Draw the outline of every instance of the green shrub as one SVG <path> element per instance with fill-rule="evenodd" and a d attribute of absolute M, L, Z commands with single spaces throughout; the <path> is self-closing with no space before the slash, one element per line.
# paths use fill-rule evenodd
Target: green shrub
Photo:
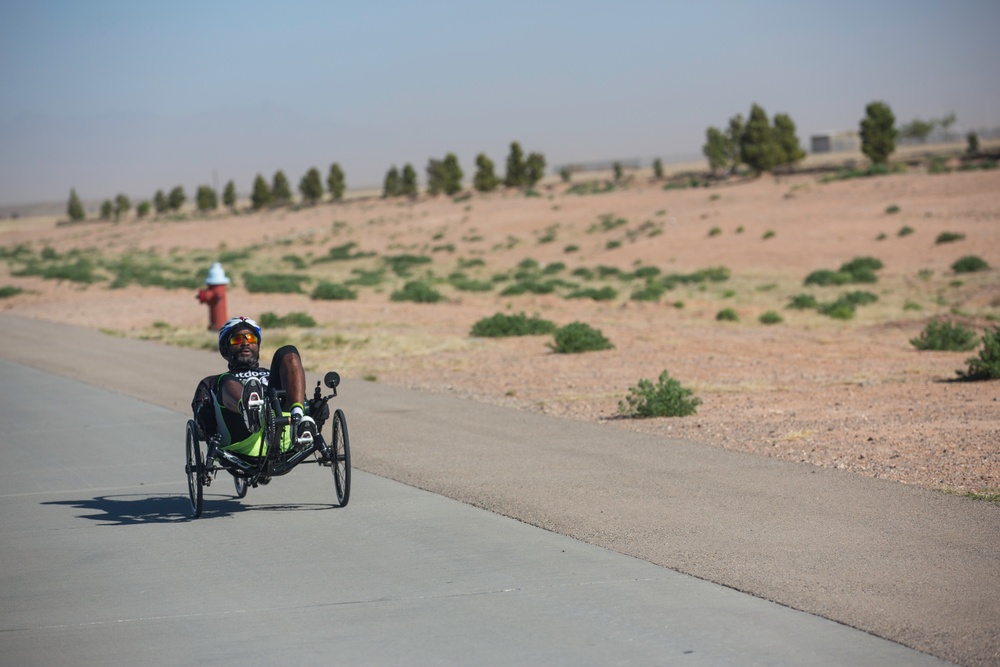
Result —
<path fill-rule="evenodd" d="M 968 329 L 959 323 L 955 323 L 945 320 L 933 320 L 927 324 L 919 336 L 908 341 L 919 350 L 958 351 L 969 351 L 977 346 L 977 337 L 974 331 Z"/>
<path fill-rule="evenodd" d="M 501 291 L 501 296 L 518 296 L 526 293 L 541 294 L 550 294 L 554 292 L 560 281 L 551 280 L 542 282 L 532 279 L 526 279 L 510 285 Z"/>
<path fill-rule="evenodd" d="M 79 257 L 73 261 L 61 263 L 43 263 L 36 260 L 31 260 L 21 269 L 10 273 L 14 276 L 38 276 L 45 279 L 89 284 L 103 280 L 103 276 L 95 273 L 97 267 L 91 259 L 84 257 Z"/>
<path fill-rule="evenodd" d="M 187 272 L 163 261 L 152 254 L 129 253 L 113 261 L 107 262 L 105 267 L 116 276 L 108 287 L 115 289 L 134 284 L 142 286 L 155 286 L 170 289 L 196 289 L 204 285 L 201 276 Z"/>
<path fill-rule="evenodd" d="M 839 271 L 854 275 L 867 271 L 873 272 L 884 267 L 883 263 L 877 258 L 867 256 L 865 257 L 857 257 L 852 260 L 841 265 Z"/>
<path fill-rule="evenodd" d="M 904 226 L 898 231 L 897 236 L 904 237 L 910 235 L 914 232 L 913 228 L 908 226 Z"/>
<path fill-rule="evenodd" d="M 878 296 L 871 292 L 867 291 L 855 291 L 846 293 L 841 296 L 841 299 L 855 306 L 868 305 L 878 301 Z"/>
<path fill-rule="evenodd" d="M 784 321 L 781 315 L 774 311 L 768 311 L 760 315 L 759 322 L 766 325 L 778 324 Z"/>
<path fill-rule="evenodd" d="M 385 280 L 385 270 L 381 269 L 370 271 L 358 268 L 354 268 L 351 272 L 355 277 L 346 281 L 346 285 L 373 287 L 380 285 Z"/>
<path fill-rule="evenodd" d="M 354 242 L 348 242 L 348 243 L 330 248 L 326 256 L 314 260 L 314 263 L 338 261 L 343 261 L 374 256 L 377 253 L 371 252 L 353 252 L 353 249 L 358 245 Z"/>
<path fill-rule="evenodd" d="M 650 281 L 643 288 L 633 291 L 630 298 L 636 301 L 657 301 L 667 289 L 661 284 Z"/>
<path fill-rule="evenodd" d="M 402 289 L 394 291 L 390 296 L 390 300 L 395 302 L 402 301 L 409 301 L 419 303 L 435 303 L 445 299 L 442 295 L 424 282 L 416 281 L 411 281 L 406 283 Z"/>
<path fill-rule="evenodd" d="M 301 284 L 310 280 L 307 276 L 284 274 L 259 274 L 245 273 L 243 277 L 246 290 L 252 293 L 302 293 Z"/>
<path fill-rule="evenodd" d="M 577 353 L 610 349 L 614 348 L 613 344 L 604 336 L 600 330 L 595 329 L 584 323 L 577 321 L 557 329 L 554 333 L 554 342 L 548 345 L 555 353 Z"/>
<path fill-rule="evenodd" d="M 493 283 L 488 281 L 471 279 L 461 274 L 453 274 L 449 279 L 449 283 L 456 289 L 460 291 L 471 292 L 487 292 L 493 289 Z"/>
<path fill-rule="evenodd" d="M 619 401 L 618 410 L 620 415 L 631 418 L 668 417 L 681 417 L 695 414 L 696 408 L 702 401 L 694 395 L 692 390 L 683 387 L 678 380 L 670 377 L 668 371 L 664 370 L 660 375 L 656 386 L 648 379 L 640 379 L 637 385 L 629 388 L 629 393 L 624 401 Z"/>
<path fill-rule="evenodd" d="M 942 232 L 936 237 L 935 242 L 937 244 L 942 244 L 964 240 L 966 236 L 962 233 L 948 232 Z"/>
<path fill-rule="evenodd" d="M 807 276 L 803 285 L 832 286 L 844 285 L 851 282 L 852 278 L 850 274 L 827 269 L 815 270 Z"/>
<path fill-rule="evenodd" d="M 885 210 L 885 214 L 894 214 L 899 213 L 901 209 L 897 204 L 893 204 L 888 206 Z"/>
<path fill-rule="evenodd" d="M 644 266 L 637 269 L 634 274 L 637 278 L 646 279 L 653 278 L 659 275 L 661 271 L 658 267 L 652 266 Z"/>
<path fill-rule="evenodd" d="M 404 277 L 408 276 L 411 268 L 418 265 L 430 263 L 433 261 L 431 257 L 420 255 L 413 255 L 405 254 L 396 256 L 387 256 L 383 258 L 397 276 Z"/>
<path fill-rule="evenodd" d="M 790 303 L 787 307 L 790 309 L 803 310 L 817 308 L 818 302 L 815 296 L 810 294 L 800 294 L 792 297 Z"/>
<path fill-rule="evenodd" d="M 290 263 L 294 269 L 303 270 L 307 268 L 306 262 L 299 256 L 294 254 L 290 254 L 282 257 L 282 261 Z"/>
<path fill-rule="evenodd" d="M 564 253 L 571 253 L 576 252 L 579 250 L 579 246 L 575 245 L 568 245 L 564 247 Z"/>
<path fill-rule="evenodd" d="M 836 301 L 827 303 L 822 303 L 817 307 L 817 311 L 821 314 L 826 315 L 834 319 L 847 320 L 851 319 L 855 316 L 856 309 L 855 305 L 846 299 L 842 298 Z"/>
<path fill-rule="evenodd" d="M 615 299 L 617 296 L 617 291 L 608 285 L 600 289 L 590 288 L 581 288 L 570 293 L 565 297 L 570 299 L 581 298 L 588 298 L 597 301 L 606 301 Z"/>
<path fill-rule="evenodd" d="M 522 312 L 515 315 L 506 315 L 499 312 L 488 318 L 481 319 L 474 324 L 470 332 L 470 336 L 477 337 L 509 337 L 552 334 L 556 329 L 556 325 L 552 322 L 541 318 L 536 315 L 529 318 Z"/>
<path fill-rule="evenodd" d="M 731 308 L 726 308 L 719 311 L 716 315 L 716 320 L 720 321 L 739 322 L 739 317 L 735 310 Z"/>
<path fill-rule="evenodd" d="M 961 258 L 951 265 L 951 269 L 956 273 L 969 273 L 988 270 L 990 267 L 986 261 L 977 256 L 969 255 Z"/>
<path fill-rule="evenodd" d="M 13 297 L 23 292 L 24 290 L 17 286 L 7 285 L 0 288 L 0 299 Z"/>
<path fill-rule="evenodd" d="M 304 312 L 293 312 L 283 316 L 279 316 L 272 312 L 263 312 L 260 317 L 259 322 L 262 328 L 298 327 L 307 328 L 315 327 L 317 323 L 311 316 Z"/>
<path fill-rule="evenodd" d="M 328 281 L 321 281 L 315 288 L 310 297 L 315 300 L 355 300 L 357 297 L 357 293 L 344 285 Z"/>
<path fill-rule="evenodd" d="M 983 347 L 978 357 L 974 357 L 967 360 L 967 371 L 957 371 L 960 377 L 967 380 L 977 380 L 1000 379 L 1000 326 L 991 331 L 985 333 L 982 338 Z"/>

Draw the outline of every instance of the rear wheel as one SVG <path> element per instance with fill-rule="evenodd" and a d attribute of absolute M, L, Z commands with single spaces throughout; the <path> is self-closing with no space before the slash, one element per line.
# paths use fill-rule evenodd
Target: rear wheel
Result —
<path fill-rule="evenodd" d="M 199 518 L 202 512 L 203 500 L 204 466 L 197 424 L 192 419 L 187 422 L 186 437 L 186 464 L 185 468 L 187 476 L 190 503 L 193 518 Z"/>
<path fill-rule="evenodd" d="M 336 409 L 333 415 L 333 431 L 330 443 L 331 463 L 339 505 L 343 507 L 347 505 L 350 497 L 351 473 L 351 464 L 349 440 L 345 417 L 342 409 Z"/>

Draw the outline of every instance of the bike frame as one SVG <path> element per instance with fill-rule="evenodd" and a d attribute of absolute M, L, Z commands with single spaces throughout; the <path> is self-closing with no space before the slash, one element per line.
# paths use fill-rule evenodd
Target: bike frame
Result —
<path fill-rule="evenodd" d="M 283 415 L 280 400 L 285 392 L 269 386 L 267 391 L 267 407 L 264 411 L 264 423 L 262 427 L 262 436 L 265 452 L 257 461 L 250 461 L 221 449 L 213 449 L 208 452 L 207 460 L 212 462 L 212 466 L 206 466 L 212 475 L 218 470 L 223 469 L 247 480 L 250 485 L 255 486 L 262 480 L 287 474 L 310 455 L 319 451 L 325 460 L 333 457 L 322 433 L 318 431 L 312 445 L 300 451 L 288 455 L 280 451 L 281 439 L 285 429 L 290 425 L 290 418 Z M 324 405 L 337 395 L 335 387 L 333 393 L 327 396 L 315 396 L 313 403 L 319 405 L 318 400 Z M 220 459 L 226 462 L 221 464 Z"/>

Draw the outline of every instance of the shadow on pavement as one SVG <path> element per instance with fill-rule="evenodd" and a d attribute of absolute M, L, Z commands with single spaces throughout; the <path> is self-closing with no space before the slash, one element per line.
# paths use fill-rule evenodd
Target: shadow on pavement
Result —
<path fill-rule="evenodd" d="M 46 502 L 42 505 L 62 505 L 92 511 L 92 514 L 81 514 L 79 518 L 97 521 L 106 526 L 141 525 L 192 521 L 189 499 L 185 496 L 177 495 L 119 495 L 115 496 L 99 496 L 87 499 Z M 322 504 L 278 504 L 246 505 L 235 499 L 223 497 L 218 499 L 206 496 L 203 507 L 202 520 L 250 511 L 309 511 L 339 509 L 338 505 Z"/>

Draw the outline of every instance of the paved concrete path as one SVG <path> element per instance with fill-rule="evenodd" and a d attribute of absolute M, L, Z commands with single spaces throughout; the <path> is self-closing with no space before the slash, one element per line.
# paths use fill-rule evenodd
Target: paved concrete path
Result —
<path fill-rule="evenodd" d="M 1000 663 L 1000 507 L 832 471 L 780 462 L 680 441 L 636 434 L 611 427 L 556 419 L 443 396 L 401 390 L 370 383 L 345 381 L 339 403 L 349 416 L 356 467 L 455 498 L 560 533 L 828 618 L 963 664 L 987 665 Z M 185 413 L 195 380 L 222 365 L 215 354 L 167 347 L 0 315 L 8 343 L 0 355 Z M 353 495 L 349 515 L 361 497 Z"/>
<path fill-rule="evenodd" d="M 835 623 L 372 475 L 357 474 L 353 502 L 345 509 L 336 508 L 330 470 L 306 465 L 237 501 L 226 475 L 212 484 L 202 519 L 189 521 L 183 470 L 183 419 L 176 412 L 0 359 L 0 453 L 4 460 L 0 498 L 1 563 L 0 663 L 12 665 L 189 665 L 193 664 L 524 665 L 690 664 L 695 665 L 937 665 L 945 662 Z"/>

